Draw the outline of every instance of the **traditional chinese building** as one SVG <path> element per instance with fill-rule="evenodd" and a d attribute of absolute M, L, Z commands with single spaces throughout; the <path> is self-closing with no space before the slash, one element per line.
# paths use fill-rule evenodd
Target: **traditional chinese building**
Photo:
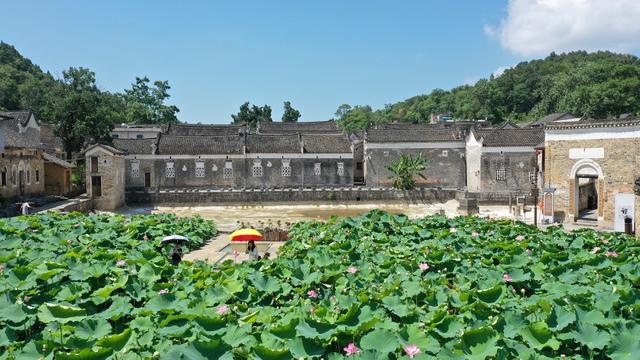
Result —
<path fill-rule="evenodd" d="M 625 231 L 625 225 L 633 222 L 635 211 L 634 183 L 640 176 L 640 119 L 636 118 L 620 119 L 559 121 L 547 124 L 545 132 L 545 186 L 549 195 L 545 199 L 545 209 L 552 207 L 554 217 L 556 221 L 591 223 L 603 228 L 611 228 L 617 231 Z"/>

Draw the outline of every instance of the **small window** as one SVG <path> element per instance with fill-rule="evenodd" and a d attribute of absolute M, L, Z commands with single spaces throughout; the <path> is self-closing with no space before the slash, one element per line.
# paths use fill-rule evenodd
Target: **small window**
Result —
<path fill-rule="evenodd" d="M 337 165 L 337 175 L 339 176 L 343 176 L 344 174 L 344 163 L 342 162 L 338 162 Z"/>
<path fill-rule="evenodd" d="M 31 183 L 31 171 L 30 167 L 31 166 L 27 167 L 26 174 L 26 181 L 27 185 L 30 185 Z"/>
<path fill-rule="evenodd" d="M 167 162 L 165 172 L 166 178 L 175 178 L 175 170 L 174 163 L 172 162 Z"/>
<path fill-rule="evenodd" d="M 262 177 L 263 175 L 263 168 L 261 162 L 254 162 L 252 170 L 252 176 L 255 177 Z"/>
<path fill-rule="evenodd" d="M 13 168 L 12 166 L 12 171 L 11 176 L 12 184 L 13 186 L 17 186 L 17 176 L 16 174 L 17 170 L 15 166 Z"/>
<path fill-rule="evenodd" d="M 384 157 L 389 157 L 389 151 L 384 151 L 383 154 Z"/>
<path fill-rule="evenodd" d="M 132 162 L 131 165 L 131 177 L 136 178 L 138 178 L 140 175 L 140 166 L 139 162 Z"/>
<path fill-rule="evenodd" d="M 204 178 L 205 176 L 205 165 L 204 161 L 197 161 L 195 164 L 195 177 L 200 178 Z"/>
<path fill-rule="evenodd" d="M 91 172 L 96 173 L 94 172 L 98 172 L 98 161 L 99 161 L 98 157 L 91 157 Z"/>
<path fill-rule="evenodd" d="M 535 184 L 537 181 L 537 175 L 535 171 L 530 171 L 529 174 L 529 182 L 533 184 Z"/>
<path fill-rule="evenodd" d="M 284 159 L 283 158 L 282 163 L 281 173 L 283 177 L 290 177 L 292 172 L 292 170 L 290 164 L 290 160 Z"/>
<path fill-rule="evenodd" d="M 442 153 L 442 157 L 448 157 L 448 150 L 443 150 Z"/>
<path fill-rule="evenodd" d="M 112 138 L 114 139 L 118 139 L 119 137 L 119 135 L 117 134 L 112 134 Z"/>
<path fill-rule="evenodd" d="M 506 172 L 505 168 L 500 168 L 496 170 L 496 181 L 506 181 Z"/>
<path fill-rule="evenodd" d="M 40 182 L 40 174 L 39 169 L 36 169 L 35 172 L 35 182 L 38 183 Z"/>
<path fill-rule="evenodd" d="M 316 176 L 320 176 L 321 174 L 321 163 L 314 163 L 314 175 Z"/>
<path fill-rule="evenodd" d="M 7 169 L 5 166 L 2 170 L 1 175 L 1 184 L 4 188 L 7 184 Z"/>
<path fill-rule="evenodd" d="M 137 134 L 136 137 L 136 139 L 143 139 L 144 138 L 143 134 Z"/>
<path fill-rule="evenodd" d="M 223 171 L 223 178 L 228 179 L 234 178 L 233 177 L 233 165 L 232 161 L 225 161 L 225 163 Z"/>
<path fill-rule="evenodd" d="M 357 162 L 356 165 L 356 170 L 362 170 L 363 168 L 363 163 L 361 162 Z"/>

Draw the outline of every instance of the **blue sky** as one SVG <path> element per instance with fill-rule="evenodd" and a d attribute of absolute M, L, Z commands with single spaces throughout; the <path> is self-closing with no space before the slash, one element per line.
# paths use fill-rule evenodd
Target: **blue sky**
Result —
<path fill-rule="evenodd" d="M 281 116 L 282 102 L 288 100 L 303 114 L 302 121 L 324 120 L 330 118 L 341 103 L 368 104 L 375 108 L 438 88 L 446 89 L 486 77 L 501 67 L 513 65 L 522 60 L 541 57 L 550 47 L 535 47 L 539 53 L 528 53 L 533 47 L 518 48 L 518 34 L 507 33 L 511 27 L 519 29 L 515 13 L 518 5 L 535 5 L 540 0 L 390 1 L 355 1 L 335 0 L 315 1 L 83 1 L 61 0 L 55 1 L 1 0 L 0 40 L 7 42 L 44 69 L 57 75 L 70 66 L 88 67 L 95 72 L 101 89 L 122 92 L 138 75 L 168 81 L 172 87 L 170 102 L 182 109 L 178 117 L 185 122 L 227 123 L 243 102 L 272 105 L 274 121 Z M 627 45 L 622 38 L 620 50 L 636 51 L 636 44 Z M 571 44 L 549 44 L 553 49 L 571 49 Z M 519 9 L 527 14 L 536 9 Z M 633 39 L 636 33 L 624 35 Z"/>

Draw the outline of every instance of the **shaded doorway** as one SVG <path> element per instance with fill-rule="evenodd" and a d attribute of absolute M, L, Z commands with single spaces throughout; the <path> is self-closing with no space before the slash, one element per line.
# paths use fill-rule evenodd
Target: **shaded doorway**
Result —
<path fill-rule="evenodd" d="M 598 180 L 597 176 L 588 176 L 590 175 L 583 176 L 579 175 L 576 176 L 577 196 L 577 220 L 584 220 L 597 222 L 598 218 L 598 195 L 597 188 Z"/>
<path fill-rule="evenodd" d="M 145 172 L 144 175 L 144 187 L 147 188 L 151 187 L 151 176 L 150 172 Z"/>
<path fill-rule="evenodd" d="M 92 197 L 100 197 L 102 196 L 101 185 L 101 177 L 99 176 L 92 176 L 91 179 L 92 193 Z"/>

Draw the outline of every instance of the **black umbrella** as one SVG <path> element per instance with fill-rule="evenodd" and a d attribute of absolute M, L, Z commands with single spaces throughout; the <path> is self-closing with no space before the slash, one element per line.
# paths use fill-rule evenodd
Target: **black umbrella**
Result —
<path fill-rule="evenodd" d="M 179 235 L 171 235 L 166 237 L 161 241 L 161 245 L 164 245 L 173 243 L 177 244 L 182 243 L 188 243 L 189 241 L 187 237 Z"/>

